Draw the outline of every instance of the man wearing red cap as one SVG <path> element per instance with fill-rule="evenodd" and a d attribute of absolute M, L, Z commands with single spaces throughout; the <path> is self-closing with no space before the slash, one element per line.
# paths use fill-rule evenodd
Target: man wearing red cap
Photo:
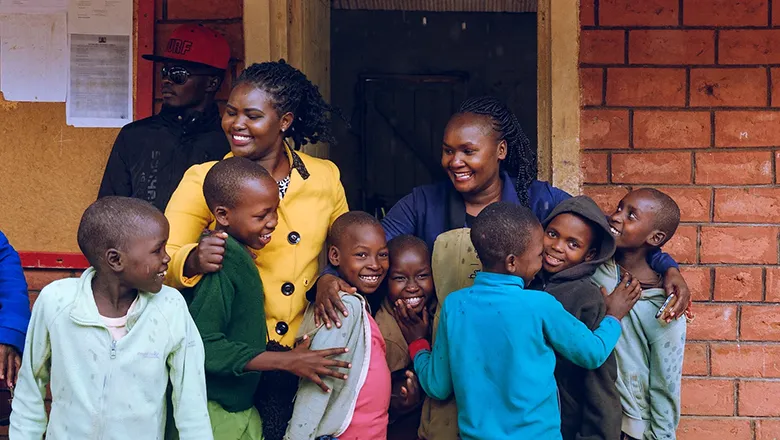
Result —
<path fill-rule="evenodd" d="M 230 47 L 223 36 L 205 26 L 188 24 L 178 27 L 170 36 L 163 56 L 143 55 L 146 60 L 162 62 L 161 89 L 163 105 L 159 114 L 132 123 L 122 128 L 116 140 L 106 166 L 98 197 L 113 195 L 133 197 L 147 200 L 163 211 L 186 170 L 193 165 L 221 159 L 231 150 L 221 126 L 221 118 L 214 98 L 221 85 L 230 60 Z"/>

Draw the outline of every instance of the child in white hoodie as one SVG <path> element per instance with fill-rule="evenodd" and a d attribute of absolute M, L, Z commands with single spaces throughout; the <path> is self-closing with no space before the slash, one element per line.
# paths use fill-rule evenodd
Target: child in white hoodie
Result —
<path fill-rule="evenodd" d="M 183 298 L 176 290 L 162 285 L 169 259 L 165 249 L 169 228 L 165 217 L 148 202 L 124 197 L 105 197 L 92 204 L 84 213 L 78 231 L 78 244 L 91 266 L 80 278 L 58 280 L 45 287 L 34 305 L 13 404 L 9 434 L 11 439 L 41 439 L 45 431 L 47 439 L 162 439 L 165 430 L 167 385 L 171 383 L 174 417 L 182 440 L 200 439 L 212 440 L 212 432 L 207 411 L 203 344 Z M 48 423 L 44 400 L 49 382 L 52 394 L 51 414 Z"/>

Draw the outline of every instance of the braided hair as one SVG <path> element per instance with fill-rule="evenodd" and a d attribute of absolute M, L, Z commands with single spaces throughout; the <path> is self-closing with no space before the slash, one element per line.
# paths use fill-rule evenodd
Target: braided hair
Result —
<path fill-rule="evenodd" d="M 501 163 L 501 169 L 507 172 L 515 181 L 515 187 L 519 200 L 523 206 L 529 207 L 528 188 L 537 176 L 537 152 L 532 146 L 515 115 L 505 104 L 495 97 L 485 96 L 481 97 L 470 98 L 462 103 L 457 113 L 461 114 L 468 113 L 487 116 L 491 119 L 493 128 L 497 133 L 500 140 L 506 141 L 507 147 L 507 156 Z"/>
<path fill-rule="evenodd" d="M 331 132 L 330 115 L 336 111 L 326 102 L 315 85 L 299 70 L 286 63 L 283 58 L 276 62 L 255 63 L 246 68 L 237 79 L 236 85 L 243 84 L 249 84 L 268 93 L 272 98 L 274 107 L 280 115 L 289 112 L 295 116 L 293 122 L 284 134 L 285 138 L 292 138 L 296 150 L 308 143 L 316 143 L 321 141 L 333 144 L 335 140 Z"/>

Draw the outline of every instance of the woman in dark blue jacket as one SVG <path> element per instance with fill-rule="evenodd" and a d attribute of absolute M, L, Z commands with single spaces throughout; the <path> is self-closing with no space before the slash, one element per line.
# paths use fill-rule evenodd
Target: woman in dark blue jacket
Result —
<path fill-rule="evenodd" d="M 467 227 L 483 208 L 492 203 L 502 201 L 529 207 L 542 222 L 558 203 L 570 197 L 568 193 L 536 179 L 537 173 L 537 156 L 514 114 L 498 99 L 491 97 L 468 98 L 448 123 L 443 137 L 441 164 L 450 180 L 416 188 L 396 204 L 382 221 L 388 240 L 399 235 L 412 234 L 426 241 L 431 250 L 437 235 L 452 229 Z M 345 310 L 339 299 L 338 290 L 349 291 L 355 290 L 336 276 L 334 271 L 327 269 L 317 282 L 315 303 L 320 316 L 329 327 L 331 320 L 340 326 L 337 309 L 344 314 Z M 665 287 L 668 293 L 676 292 L 679 298 L 673 311 L 674 316 L 681 316 L 689 303 L 690 293 L 675 261 L 668 254 L 657 252 L 650 257 L 653 269 L 665 275 Z"/>
<path fill-rule="evenodd" d="M 24 347 L 25 337 L 31 314 L 27 286 L 19 256 L 2 232 L 0 232 L 0 383 L 4 382 L 9 388 L 15 384 L 17 374 L 21 361 L 21 354 Z"/>

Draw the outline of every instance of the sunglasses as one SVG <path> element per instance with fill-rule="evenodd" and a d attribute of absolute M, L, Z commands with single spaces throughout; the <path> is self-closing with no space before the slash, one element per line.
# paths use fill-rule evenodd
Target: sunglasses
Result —
<path fill-rule="evenodd" d="M 211 74 L 201 73 L 193 73 L 189 71 L 184 67 L 176 66 L 169 67 L 163 66 L 161 69 L 162 80 L 168 79 L 172 82 L 177 85 L 181 85 L 185 84 L 188 80 L 190 76 L 208 76 Z"/>

